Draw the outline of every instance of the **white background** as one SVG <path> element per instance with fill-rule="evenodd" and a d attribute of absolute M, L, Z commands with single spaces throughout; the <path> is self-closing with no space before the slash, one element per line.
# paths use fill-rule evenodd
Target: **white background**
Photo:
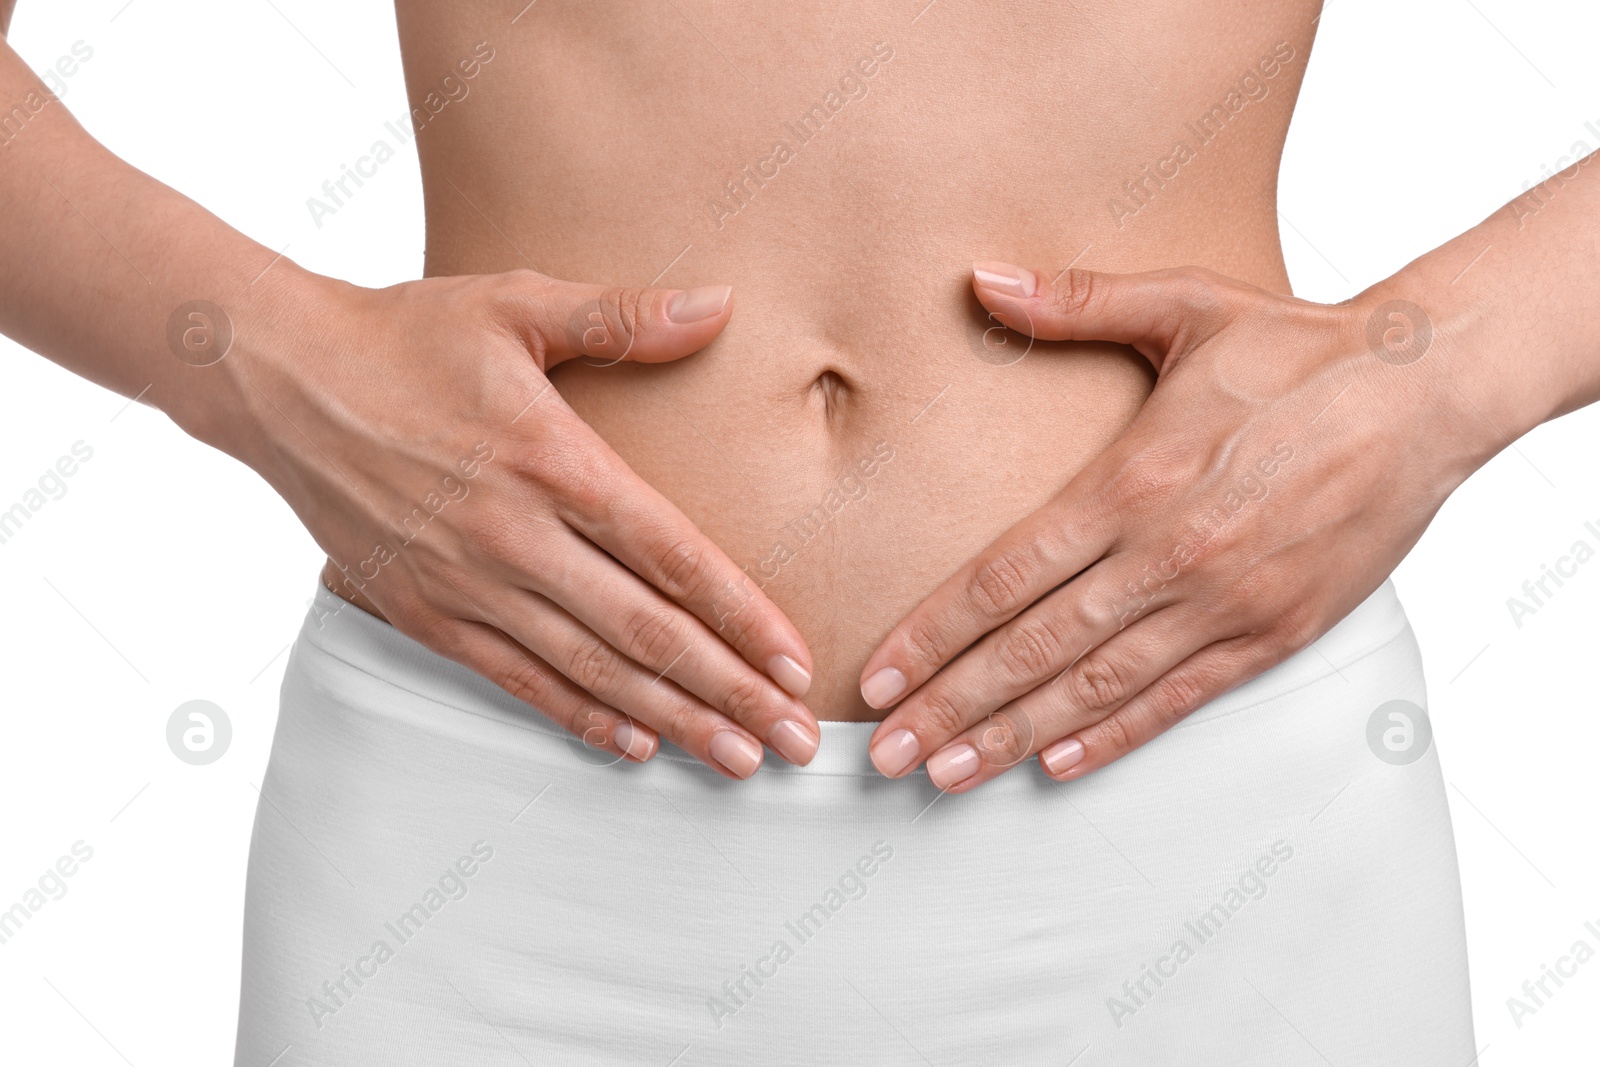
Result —
<path fill-rule="evenodd" d="M 312 593 L 321 556 L 286 506 L 248 470 L 182 436 L 163 416 L 98 389 L 0 338 L 0 510 L 12 505 L 79 439 L 94 451 L 57 499 L 0 548 L 0 731 L 0 910 L 13 903 L 79 839 L 95 853 L 18 936 L 0 947 L 0 1058 L 9 1063 L 185 1067 L 230 1062 L 237 1008 L 240 926 L 249 831 L 273 729 L 284 652 Z M 1542 427 L 1496 459 L 1455 495 L 1395 578 L 1422 644 L 1461 861 L 1481 1062 L 1499 1066 L 1592 1063 L 1600 994 L 1600 959 L 1585 966 L 1536 1014 L 1514 1025 L 1505 1001 L 1581 937 L 1600 949 L 1600 866 L 1595 851 L 1600 559 L 1588 564 L 1518 628 L 1505 602 L 1580 538 L 1600 548 L 1600 485 L 1600 410 Z M 406 110 L 391 8 L 378 0 L 92 0 L 70 4 L 22 0 L 10 40 L 41 71 L 81 39 L 95 54 L 66 84 L 65 102 L 108 147 L 309 268 L 375 286 L 418 275 L 422 260 L 422 205 L 414 155 L 398 157 L 318 230 L 304 203 Z M 1334 0 L 1324 16 L 1282 170 L 1282 229 L 1297 293 L 1316 300 L 1341 300 L 1471 225 L 1545 175 L 1578 139 L 1600 147 L 1600 63 L 1600 6 L 1575 0 Z M 213 766 L 189 767 L 167 750 L 164 725 L 176 705 L 198 697 L 221 704 L 233 722 L 232 748 Z"/>

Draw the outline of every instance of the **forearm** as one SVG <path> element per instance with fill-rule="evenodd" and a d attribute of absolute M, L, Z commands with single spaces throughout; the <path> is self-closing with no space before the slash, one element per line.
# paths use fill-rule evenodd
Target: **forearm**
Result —
<path fill-rule="evenodd" d="M 192 201 L 115 157 L 91 138 L 8 45 L 0 41 L 0 233 L 0 332 L 96 383 L 165 411 L 186 432 L 237 455 L 247 450 L 249 388 L 244 366 L 257 352 L 284 350 L 309 332 L 300 315 L 310 293 L 330 284 L 236 231 Z M 222 308 L 234 334 L 226 357 L 204 366 L 216 353 L 175 346 L 169 336 L 202 327 L 178 309 L 195 300 Z"/>
<path fill-rule="evenodd" d="M 1375 305 L 1389 299 L 1408 299 L 1422 308 L 1434 333 L 1433 346 L 1414 366 L 1436 389 L 1437 398 L 1459 419 L 1459 436 L 1473 463 L 1481 464 L 1516 438 L 1545 421 L 1600 400 L 1600 256 L 1600 153 L 1595 153 L 1507 204 L 1479 225 L 1419 259 L 1357 299 Z"/>

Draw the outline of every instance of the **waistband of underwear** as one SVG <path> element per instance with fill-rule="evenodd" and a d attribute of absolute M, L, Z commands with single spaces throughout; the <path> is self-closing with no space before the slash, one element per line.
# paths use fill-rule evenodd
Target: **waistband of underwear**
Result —
<path fill-rule="evenodd" d="M 384 621 L 343 600 L 319 581 L 298 640 L 379 681 L 440 705 L 568 742 L 570 733 L 469 668 L 437 654 Z M 1209 720 L 1264 703 L 1332 675 L 1386 645 L 1408 629 L 1408 621 L 1391 581 L 1387 581 L 1315 643 L 1269 670 L 1205 705 L 1173 729 L 1182 729 L 1200 715 Z M 867 744 L 879 722 L 821 721 L 820 749 L 809 765 L 799 768 L 773 755 L 764 760 L 760 773 L 879 776 L 867 754 Z M 696 763 L 700 762 L 665 740 L 655 758 Z"/>

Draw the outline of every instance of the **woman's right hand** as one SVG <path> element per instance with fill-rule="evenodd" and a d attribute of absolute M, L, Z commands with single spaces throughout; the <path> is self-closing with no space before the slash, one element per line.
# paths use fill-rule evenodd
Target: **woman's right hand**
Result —
<path fill-rule="evenodd" d="M 341 572 L 331 585 L 424 645 L 480 673 L 595 747 L 638 762 L 654 756 L 662 736 L 729 777 L 748 778 L 760 765 L 763 741 L 791 763 L 809 763 L 821 736 L 814 717 L 799 699 L 810 682 L 811 657 L 798 631 L 726 555 L 636 473 L 565 403 L 545 373 L 572 358 L 658 362 L 681 358 L 709 344 L 729 320 L 729 288 L 623 289 L 558 281 L 528 270 L 502 274 L 431 278 L 373 291 L 309 276 L 312 299 L 297 324 L 236 322 L 235 350 L 206 371 L 226 373 L 239 405 L 206 435 L 259 471 L 287 501 Z"/>

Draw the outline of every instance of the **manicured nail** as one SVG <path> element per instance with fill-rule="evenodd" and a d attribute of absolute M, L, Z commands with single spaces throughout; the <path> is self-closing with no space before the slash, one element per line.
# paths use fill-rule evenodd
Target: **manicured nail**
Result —
<path fill-rule="evenodd" d="M 1037 289 L 1037 279 L 1030 270 L 1010 264 L 992 261 L 978 261 L 973 264 L 973 274 L 979 285 L 1013 297 L 1026 298 L 1033 296 Z"/>
<path fill-rule="evenodd" d="M 761 747 L 743 736 L 732 731 L 724 730 L 714 735 L 709 744 L 710 753 L 714 759 L 739 778 L 747 778 L 755 772 L 761 763 L 762 755 Z"/>
<path fill-rule="evenodd" d="M 966 780 L 978 771 L 980 762 L 977 752 L 970 744 L 963 743 L 943 749 L 929 757 L 926 766 L 929 777 L 940 789 L 948 789 Z"/>
<path fill-rule="evenodd" d="M 791 695 L 797 698 L 804 696 L 811 684 L 812 676 L 792 658 L 779 653 L 770 658 L 767 663 L 767 674 L 781 687 Z"/>
<path fill-rule="evenodd" d="M 861 686 L 862 697 L 867 704 L 875 709 L 885 708 L 906 690 L 906 678 L 900 670 L 891 667 L 881 669 L 868 678 Z"/>
<path fill-rule="evenodd" d="M 818 749 L 819 741 L 808 732 L 799 724 L 791 720 L 783 720 L 774 726 L 769 734 L 768 741 L 783 758 L 794 765 L 804 765 L 810 761 Z"/>
<path fill-rule="evenodd" d="M 629 756 L 641 761 L 648 760 L 654 753 L 654 743 L 652 739 L 629 723 L 625 722 L 617 725 L 613 731 L 613 742 Z"/>
<path fill-rule="evenodd" d="M 677 292 L 669 298 L 666 309 L 668 317 L 672 322 L 680 324 L 694 323 L 721 313 L 727 305 L 731 292 L 731 286 L 705 286 Z"/>
<path fill-rule="evenodd" d="M 1040 756 L 1047 771 L 1052 774 L 1060 774 L 1079 763 L 1085 754 L 1085 746 L 1078 739 L 1064 739 L 1045 749 Z"/>
<path fill-rule="evenodd" d="M 898 729 L 875 743 L 870 750 L 870 758 L 879 771 L 887 777 L 893 778 L 899 775 L 912 765 L 920 751 L 920 745 L 915 735 L 908 730 Z"/>

